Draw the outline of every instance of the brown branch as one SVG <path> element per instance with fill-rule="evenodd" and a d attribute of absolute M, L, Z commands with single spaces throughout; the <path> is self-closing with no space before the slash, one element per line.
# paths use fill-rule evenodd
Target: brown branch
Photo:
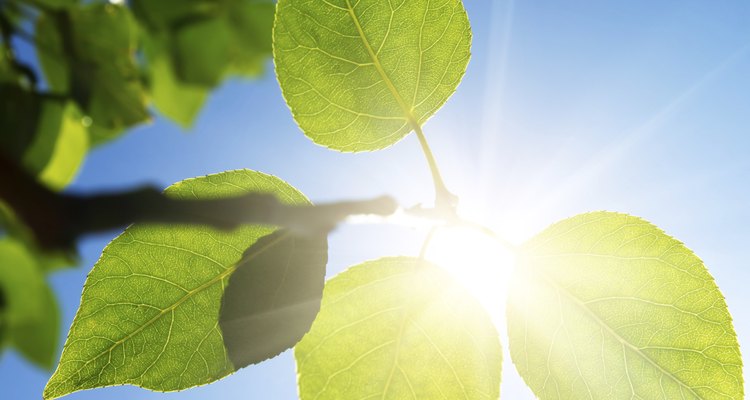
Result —
<path fill-rule="evenodd" d="M 83 195 L 55 193 L 40 184 L 4 155 L 0 154 L 0 198 L 8 204 L 33 233 L 40 247 L 44 249 L 71 249 L 77 239 L 86 234 L 110 230 L 134 223 L 201 224 L 227 230 L 235 228 L 242 224 L 266 224 L 284 227 L 303 234 L 326 232 L 334 228 L 338 222 L 351 215 L 360 214 L 390 215 L 398 207 L 391 197 L 381 197 L 370 200 L 332 203 L 315 206 L 294 206 L 281 203 L 273 195 L 253 193 L 234 198 L 201 200 L 186 200 L 167 197 L 154 188 L 147 187 L 131 191 L 109 194 Z"/>

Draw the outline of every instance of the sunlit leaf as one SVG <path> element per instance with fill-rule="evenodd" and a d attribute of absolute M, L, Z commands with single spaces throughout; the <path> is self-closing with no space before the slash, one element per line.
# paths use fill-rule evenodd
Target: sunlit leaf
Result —
<path fill-rule="evenodd" d="M 639 218 L 611 212 L 597 212 L 577 216 L 555 224 L 528 242 L 524 247 L 518 271 L 513 279 L 508 307 L 508 322 L 511 356 L 521 375 L 540 399 L 743 399 L 742 362 L 736 335 L 723 297 L 700 259 L 681 243 L 667 235 L 657 227 Z"/>
<path fill-rule="evenodd" d="M 53 295 L 45 280 L 42 272 L 36 264 L 35 258 L 23 245 L 8 237 L 0 239 L 0 286 L 5 304 L 4 311 L 0 311 L 4 333 L 6 342 L 14 347 L 29 360 L 45 368 L 52 368 L 56 354 L 59 324 L 59 311 Z"/>
<path fill-rule="evenodd" d="M 326 282 L 321 310 L 310 331 L 295 348 L 301 400 L 324 399 L 497 399 L 499 395 L 502 353 L 497 333 L 488 315 L 463 287 L 454 282 L 446 272 L 431 264 L 410 257 L 377 259 L 354 267 Z"/>
<path fill-rule="evenodd" d="M 278 268 L 310 268 L 320 275 L 325 263 L 326 242 L 324 238 L 308 243 L 290 238 L 270 243 L 263 238 L 274 232 L 276 228 L 265 226 L 244 226 L 230 233 L 199 226 L 149 226 L 133 225 L 109 244 L 92 270 L 85 284 L 80 307 L 70 330 L 59 365 L 44 391 L 44 398 L 56 398 L 78 390 L 121 384 L 128 384 L 161 391 L 179 390 L 211 382 L 227 375 L 243 365 L 234 365 L 233 361 L 246 359 L 230 353 L 235 346 L 225 346 L 219 321 L 220 309 L 225 287 L 233 284 L 232 274 L 239 269 L 242 274 L 272 276 L 280 294 L 292 289 L 276 275 L 266 275 L 275 261 Z M 177 198 L 208 198 L 231 197 L 250 192 L 271 192 L 287 203 L 308 204 L 305 197 L 280 179 L 253 171 L 239 170 L 183 181 L 168 188 L 166 193 Z M 236 301 L 253 299 L 252 293 L 235 293 L 228 301 L 230 323 L 237 314 Z M 285 301 L 268 302 L 264 292 L 258 294 L 258 305 L 248 306 L 248 310 L 271 310 Z M 283 350 L 265 347 L 268 357 Z M 264 290 L 274 287 L 270 281 L 267 286 L 254 286 Z M 291 264 L 289 260 L 298 261 L 303 265 Z"/>
<path fill-rule="evenodd" d="M 53 99 L 44 98 L 42 104 L 42 108 L 36 134 L 33 141 L 24 155 L 23 162 L 27 169 L 36 173 L 41 181 L 51 188 L 60 190 L 73 180 L 89 149 L 89 139 L 87 130 L 82 121 L 82 115 L 74 103 Z"/>
<path fill-rule="evenodd" d="M 278 79 L 285 98 L 297 122 L 307 136 L 317 143 L 340 151 L 364 151 L 381 149 L 397 142 L 411 131 L 414 124 L 422 124 L 438 110 L 456 89 L 465 71 L 470 55 L 471 32 L 467 15 L 460 0 L 420 0 L 396 2 L 376 0 L 279 0 L 274 29 L 274 57 Z"/>

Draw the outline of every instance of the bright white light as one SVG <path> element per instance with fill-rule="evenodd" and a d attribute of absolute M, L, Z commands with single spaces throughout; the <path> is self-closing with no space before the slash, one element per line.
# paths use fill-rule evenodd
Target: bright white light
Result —
<path fill-rule="evenodd" d="M 497 321 L 504 313 L 508 284 L 514 264 L 514 254 L 494 239 L 473 229 L 467 228 L 444 228 L 436 232 L 425 254 L 425 258 L 447 270 L 477 298 Z"/>

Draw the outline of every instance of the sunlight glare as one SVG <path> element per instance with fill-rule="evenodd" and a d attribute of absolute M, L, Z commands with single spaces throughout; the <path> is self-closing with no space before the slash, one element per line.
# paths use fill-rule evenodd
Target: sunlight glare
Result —
<path fill-rule="evenodd" d="M 425 254 L 425 258 L 447 270 L 451 274 L 474 295 L 477 300 L 488 310 L 492 318 L 496 320 L 501 319 L 504 313 L 508 284 L 514 265 L 514 256 L 512 252 L 501 245 L 494 239 L 471 228 L 442 228 L 435 233 Z"/>

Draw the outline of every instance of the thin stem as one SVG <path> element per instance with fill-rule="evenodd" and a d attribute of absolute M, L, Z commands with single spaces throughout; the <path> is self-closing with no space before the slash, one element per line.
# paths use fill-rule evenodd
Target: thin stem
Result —
<path fill-rule="evenodd" d="M 435 188 L 435 196 L 436 194 L 435 204 L 436 208 L 444 208 L 448 210 L 454 210 L 457 202 L 456 196 L 450 192 L 444 182 L 435 159 L 420 125 L 415 121 L 410 121 L 420 143 L 421 147 L 429 166 L 432 176 Z"/>

